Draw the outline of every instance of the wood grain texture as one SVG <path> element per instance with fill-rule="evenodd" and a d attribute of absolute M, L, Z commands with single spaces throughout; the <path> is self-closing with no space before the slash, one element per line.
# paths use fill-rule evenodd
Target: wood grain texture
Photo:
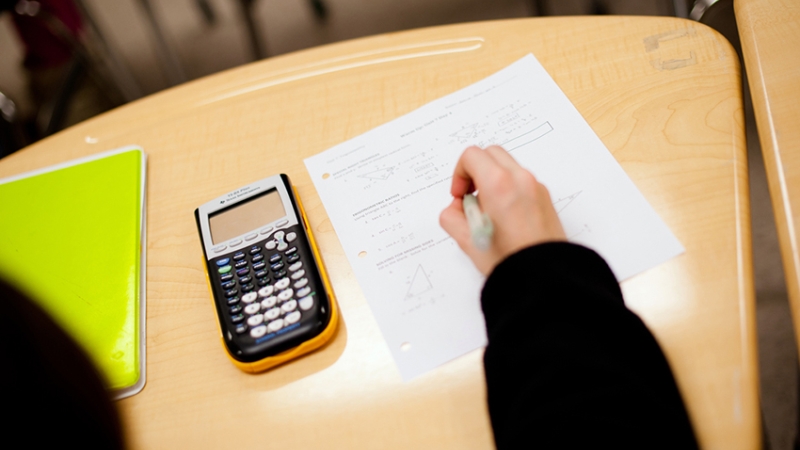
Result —
<path fill-rule="evenodd" d="M 792 0 L 736 0 L 734 6 L 760 140 L 776 222 L 786 281 L 797 341 L 800 343 L 800 245 L 798 238 L 800 231 L 800 138 L 800 43 L 800 3 Z"/>
<path fill-rule="evenodd" d="M 672 18 L 584 17 L 523 19 L 455 25 L 375 36 L 280 56 L 201 79 L 138 101 L 68 129 L 0 161 L 1 177 L 128 144 L 140 144 L 148 154 L 148 382 L 143 392 L 119 403 L 133 448 L 262 448 L 491 448 L 493 443 L 486 407 L 481 351 L 477 351 L 403 384 L 302 161 L 311 156 L 489 75 L 531 52 L 540 60 L 686 248 L 685 254 L 622 283 L 627 302 L 651 327 L 668 356 L 703 448 L 750 449 L 761 446 L 747 173 L 739 70 L 735 54 L 721 35 L 695 22 Z M 204 274 L 201 248 L 192 214 L 195 207 L 221 194 L 280 171 L 288 174 L 299 189 L 338 297 L 344 322 L 333 342 L 320 351 L 264 374 L 248 375 L 232 367 L 222 350 Z"/>

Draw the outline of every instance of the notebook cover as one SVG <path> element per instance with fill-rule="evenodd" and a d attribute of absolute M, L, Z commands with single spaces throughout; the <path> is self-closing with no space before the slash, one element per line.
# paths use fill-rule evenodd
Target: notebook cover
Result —
<path fill-rule="evenodd" d="M 137 393 L 144 386 L 144 255 L 143 251 L 145 155 L 139 147 L 127 147 L 9 178 L 0 181 L 0 274 L 34 298 L 69 333 L 84 347 L 106 378 L 108 385 L 119 398 Z"/>

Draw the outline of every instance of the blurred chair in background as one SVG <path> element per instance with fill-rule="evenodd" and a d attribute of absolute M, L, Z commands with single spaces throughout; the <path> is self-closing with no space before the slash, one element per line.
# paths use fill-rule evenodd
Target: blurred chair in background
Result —
<path fill-rule="evenodd" d="M 743 61 L 742 49 L 735 15 L 733 5 L 733 0 L 695 0 L 688 17 L 711 27 L 722 33 L 735 49 L 741 62 Z M 744 72 L 744 65 L 741 70 Z"/>
<path fill-rule="evenodd" d="M 15 103 L 9 98 L 0 91 L 0 159 L 23 147 L 26 141 L 23 131 L 17 121 L 17 108 Z"/>
<path fill-rule="evenodd" d="M 255 60 L 266 58 L 268 54 L 261 44 L 263 42 L 263 38 L 258 31 L 259 28 L 253 19 L 253 9 L 257 0 L 239 0 L 242 8 L 251 43 L 253 54 Z M 327 5 L 321 0 L 308 0 L 311 7 L 317 20 L 322 21 L 326 19 L 328 12 Z"/>
<path fill-rule="evenodd" d="M 124 69 L 116 56 L 111 54 L 107 45 L 79 5 L 70 0 L 0 0 L 0 13 L 11 14 L 15 29 L 24 46 L 25 54 L 23 65 L 29 92 L 34 108 L 33 117 L 23 117 L 19 114 L 4 114 L 0 137 L 3 143 L 2 156 L 46 136 L 140 96 L 138 86 Z M 11 100 L 3 96 L 11 104 Z"/>

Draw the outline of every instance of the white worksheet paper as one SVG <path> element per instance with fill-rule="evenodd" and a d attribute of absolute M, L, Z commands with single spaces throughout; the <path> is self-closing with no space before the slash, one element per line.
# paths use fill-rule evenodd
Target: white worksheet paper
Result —
<path fill-rule="evenodd" d="M 480 82 L 427 104 L 410 113 L 305 160 L 306 166 L 401 374 L 406 381 L 486 344 L 486 335 L 479 297 L 484 279 L 438 223 L 439 213 L 452 201 L 449 191 L 453 171 L 459 156 L 467 146 L 501 145 L 521 164 L 547 186 L 569 240 L 592 248 L 605 258 L 620 281 L 659 264 L 685 251 L 591 128 L 532 54 L 527 56 Z"/>

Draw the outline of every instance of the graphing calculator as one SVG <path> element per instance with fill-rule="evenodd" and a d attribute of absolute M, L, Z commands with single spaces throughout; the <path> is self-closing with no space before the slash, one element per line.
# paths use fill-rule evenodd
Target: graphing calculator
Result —
<path fill-rule="evenodd" d="M 204 252 L 208 280 L 218 318 L 223 344 L 234 364 L 246 372 L 260 372 L 309 352 L 325 344 L 334 335 L 338 320 L 336 302 L 303 208 L 286 174 L 279 174 L 248 185 L 206 203 L 194 211 Z"/>

